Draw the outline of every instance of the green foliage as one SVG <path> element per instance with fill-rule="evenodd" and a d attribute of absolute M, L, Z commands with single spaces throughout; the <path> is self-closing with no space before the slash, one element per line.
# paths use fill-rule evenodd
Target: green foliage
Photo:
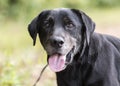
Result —
<path fill-rule="evenodd" d="M 17 68 L 16 70 L 15 66 L 8 62 L 7 62 L 2 66 L 4 66 L 2 70 L 2 73 L 0 77 L 1 81 L 0 79 L 0 86 L 21 86 L 20 83 L 20 79 L 19 78 L 21 77 L 17 76 Z"/>
<path fill-rule="evenodd" d="M 99 8 L 112 7 L 120 6 L 120 4 L 119 6 L 120 0 L 30 0 L 32 1 L 26 0 L 0 0 L 0 19 L 4 20 L 5 19 L 22 19 L 20 18 L 25 19 L 25 18 L 28 19 L 32 17 L 30 16 L 34 16 L 33 15 L 38 13 L 39 12 L 44 9 L 48 9 L 62 7 L 78 8 L 84 8 L 89 7 L 87 8 L 95 7 Z"/>
<path fill-rule="evenodd" d="M 106 8 L 110 7 L 108 8 L 119 6 L 118 3 L 120 3 L 120 1 L 118 0 L 99 0 L 95 1 L 97 0 L 91 0 L 93 1 L 89 3 L 91 4 L 90 5 L 94 6 L 95 7 L 101 8 L 105 8 L 108 7 Z M 88 0 L 90 1 L 92 1 L 90 0 Z"/>
<path fill-rule="evenodd" d="M 32 45 L 32 39 L 30 37 L 28 32 L 27 31 L 27 25 L 22 23 L 15 22 L 11 22 L 10 20 L 0 25 L 1 26 L 0 31 L 0 86 L 30 86 L 36 81 L 33 81 L 32 74 L 31 72 L 35 69 L 34 66 L 34 64 L 42 64 L 46 62 L 46 58 L 41 58 L 43 57 L 47 57 L 44 55 L 46 55 L 42 48 L 40 48 L 42 47 L 37 45 L 39 41 L 37 39 L 37 42 L 35 50 L 39 49 L 39 50 L 35 52 L 34 49 L 34 47 Z M 38 76 L 36 76 L 35 80 L 36 80 Z M 29 82 L 32 81 L 31 83 Z M 38 72 L 39 74 L 39 71 Z"/>

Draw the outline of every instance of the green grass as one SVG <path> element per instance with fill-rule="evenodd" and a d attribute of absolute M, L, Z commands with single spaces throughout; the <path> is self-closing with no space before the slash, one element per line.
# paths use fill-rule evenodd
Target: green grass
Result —
<path fill-rule="evenodd" d="M 28 82 L 27 81 L 32 78 L 32 70 L 35 70 L 30 68 L 34 68 L 36 65 L 40 64 L 44 64 L 45 62 L 45 57 L 44 59 L 42 58 L 47 56 L 46 55 L 41 46 L 38 45 L 40 43 L 38 43 L 39 41 L 37 40 L 37 46 L 33 47 L 32 40 L 30 37 L 28 32 L 27 31 L 27 25 L 22 24 L 14 22 L 8 22 L 3 24 L 1 29 L 0 30 L 0 86 L 23 86 L 30 85 L 28 86 L 32 85 Z"/>
<path fill-rule="evenodd" d="M 32 41 L 27 30 L 27 27 L 28 23 L 32 20 L 26 22 L 22 22 L 22 20 L 18 21 L 5 21 L 0 23 L 0 63 L 0 86 L 32 86 L 35 81 L 39 75 L 40 72 L 46 62 L 46 54 L 39 42 L 39 39 L 37 38 L 36 46 L 33 47 Z M 98 30 L 100 26 L 101 28 L 100 29 L 104 32 L 111 29 L 105 27 L 110 26 L 115 27 L 117 24 L 119 28 L 120 26 L 120 21 L 119 17 L 120 13 L 119 8 L 115 9 L 94 9 L 96 10 L 91 9 L 90 11 L 88 10 L 83 10 L 91 17 L 97 24 Z M 47 69 L 44 73 L 41 80 L 38 84 L 40 86 L 56 86 L 54 73 L 51 72 L 49 68 L 47 68 Z M 120 31 L 119 31 L 114 34 L 120 34 Z M 115 31 L 114 27 L 112 31 L 114 32 Z M 23 21 L 25 21 L 24 19 Z"/>

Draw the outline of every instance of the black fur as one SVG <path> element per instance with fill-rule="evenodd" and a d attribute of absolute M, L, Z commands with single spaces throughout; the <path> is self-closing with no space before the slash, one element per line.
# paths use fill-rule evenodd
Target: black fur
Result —
<path fill-rule="evenodd" d="M 71 38 L 74 37 L 72 38 L 76 39 L 76 46 L 73 46 L 77 49 L 76 50 L 75 52 L 69 52 L 73 55 L 72 56 L 68 56 L 69 59 L 73 58 L 74 59 L 70 62 L 68 61 L 69 63 L 65 69 L 65 70 L 58 72 L 56 72 L 58 86 L 120 86 L 120 39 L 107 35 L 105 35 L 97 33 L 94 32 L 95 27 L 95 23 L 83 12 L 75 9 L 59 9 L 55 10 L 49 10 L 41 12 L 30 24 L 28 29 L 31 36 L 33 38 L 34 44 L 35 46 L 36 37 L 38 33 L 42 44 L 46 51 L 48 51 L 48 59 L 50 54 L 55 52 L 54 50 L 59 47 L 54 47 L 56 48 L 52 50 L 45 47 L 47 46 L 49 46 L 52 48 L 49 43 L 50 39 L 51 36 L 52 38 L 54 33 L 58 35 L 62 38 L 65 34 Z M 71 19 L 74 26 L 69 24 L 67 28 L 63 23 L 62 18 L 63 16 L 68 17 Z M 49 18 L 49 20 L 46 19 Z M 57 32 L 58 30 L 59 32 L 59 33 Z M 71 42 L 74 43 L 74 42 L 75 41 Z"/>

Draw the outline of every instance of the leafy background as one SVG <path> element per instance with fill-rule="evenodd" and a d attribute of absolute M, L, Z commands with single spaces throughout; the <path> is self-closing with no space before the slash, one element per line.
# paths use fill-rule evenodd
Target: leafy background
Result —
<path fill-rule="evenodd" d="M 119 37 L 120 37 L 120 0 L 0 0 L 0 86 L 32 86 L 38 77 L 41 70 L 44 66 L 46 63 L 46 54 L 44 50 L 40 44 L 38 38 L 37 41 L 36 46 L 32 47 L 32 40 L 29 35 L 27 29 L 28 25 L 34 17 L 38 15 L 42 10 L 49 9 L 64 7 L 69 8 L 73 8 L 80 9 L 82 10 L 92 18 L 96 23 L 96 32 L 104 33 L 113 35 Z M 37 86 L 56 86 L 56 78 L 54 73 L 48 67 L 43 74 L 43 75 Z"/>

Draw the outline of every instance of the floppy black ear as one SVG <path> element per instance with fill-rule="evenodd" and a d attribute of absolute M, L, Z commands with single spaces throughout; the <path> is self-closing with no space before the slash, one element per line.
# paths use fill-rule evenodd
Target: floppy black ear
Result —
<path fill-rule="evenodd" d="M 45 10 L 41 12 L 37 17 L 32 20 L 32 22 L 28 25 L 28 29 L 29 33 L 33 40 L 33 45 L 35 45 L 36 41 L 37 34 L 39 30 L 38 31 L 38 27 L 40 30 L 40 20 L 42 22 L 44 20 L 42 20 L 45 16 L 46 15 L 51 11 L 49 10 Z"/>
<path fill-rule="evenodd" d="M 34 46 L 36 42 L 37 32 L 37 21 L 38 17 L 36 17 L 36 18 L 32 20 L 32 22 L 28 25 L 28 29 L 29 33 L 33 40 L 33 44 Z"/>
<path fill-rule="evenodd" d="M 95 27 L 95 24 L 89 16 L 88 16 L 83 12 L 79 10 L 73 9 L 71 10 L 76 13 L 78 17 L 82 18 L 83 23 L 85 28 L 86 38 L 87 44 L 89 45 L 91 35 L 94 31 Z"/>

